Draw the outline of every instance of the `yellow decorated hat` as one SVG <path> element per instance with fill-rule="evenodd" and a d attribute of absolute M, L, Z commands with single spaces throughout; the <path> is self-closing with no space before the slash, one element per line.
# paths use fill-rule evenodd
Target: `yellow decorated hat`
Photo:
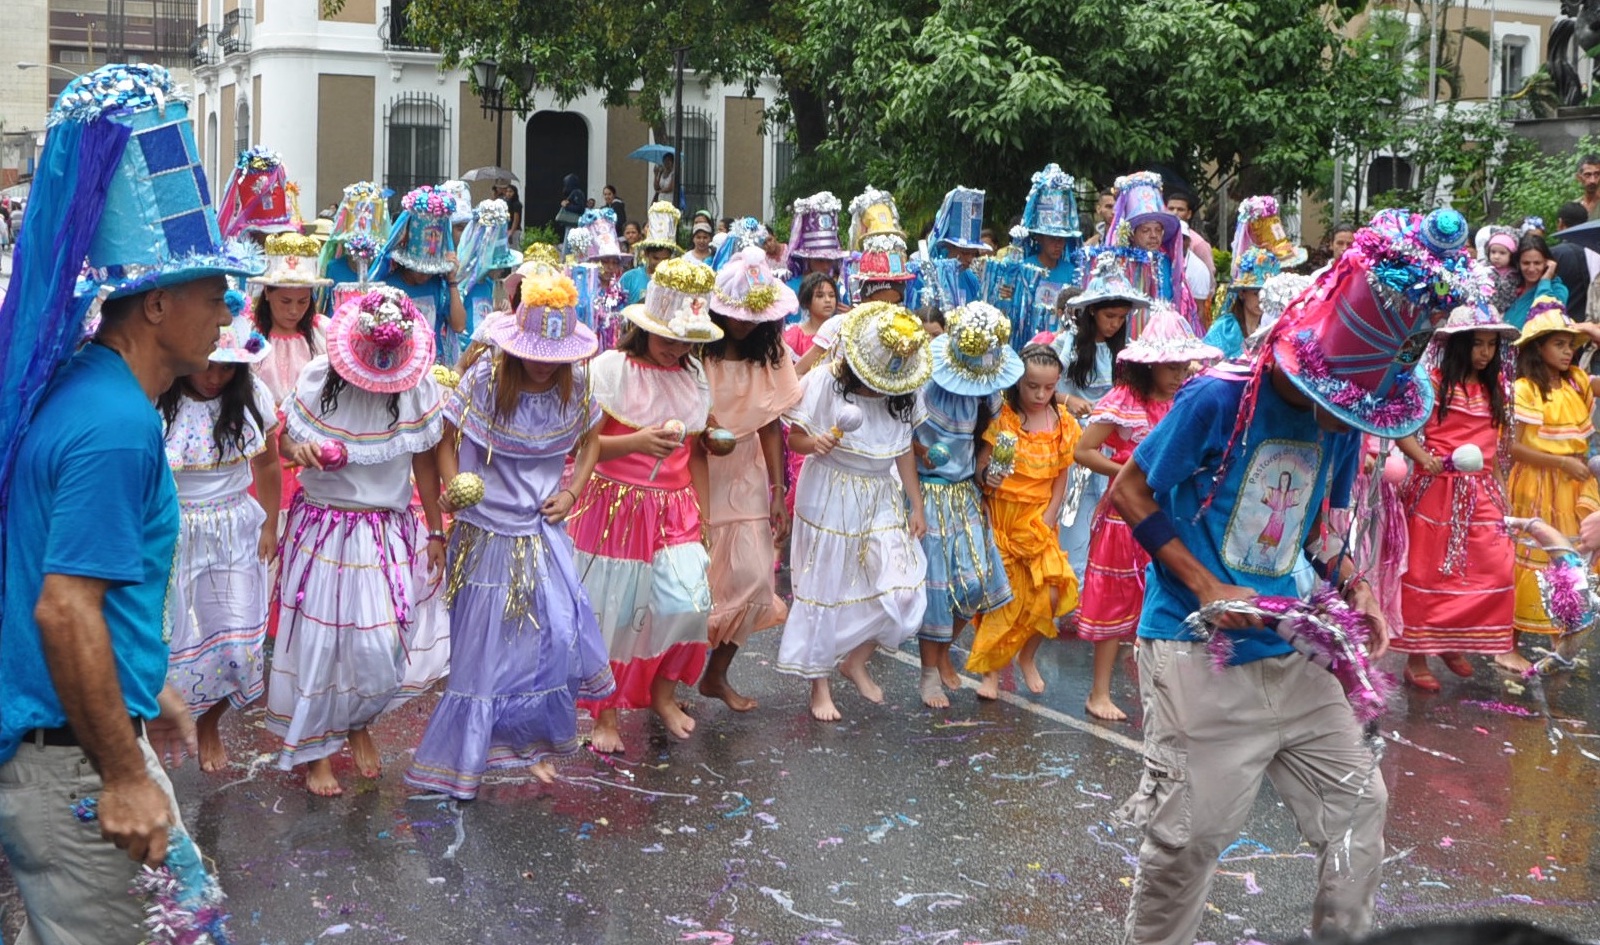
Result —
<path fill-rule="evenodd" d="M 933 364 L 928 345 L 929 337 L 917 316 L 902 306 L 884 302 L 870 302 L 857 306 L 845 315 L 839 332 L 846 362 L 858 378 L 875 392 L 890 396 L 912 393 L 925 384 L 932 373 Z"/>

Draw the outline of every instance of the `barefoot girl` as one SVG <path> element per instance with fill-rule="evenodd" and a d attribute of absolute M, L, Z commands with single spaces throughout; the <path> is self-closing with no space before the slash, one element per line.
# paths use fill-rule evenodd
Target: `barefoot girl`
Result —
<path fill-rule="evenodd" d="M 706 457 L 700 435 L 705 428 L 711 400 L 701 363 L 692 356 L 697 346 L 723 337 L 706 312 L 715 274 L 704 264 L 681 258 L 661 261 L 645 290 L 645 302 L 624 308 L 623 315 L 631 324 L 613 349 L 594 359 L 588 372 L 596 401 L 605 415 L 599 430 L 599 461 L 572 514 L 570 529 L 576 549 L 575 561 L 599 620 L 617 689 L 608 698 L 582 704 L 596 715 L 591 742 L 596 751 L 621 752 L 618 709 L 650 707 L 675 738 L 687 738 L 696 725 L 675 700 L 677 684 L 695 684 L 704 670 L 711 603 L 702 519 L 707 494 Z"/>
<path fill-rule="evenodd" d="M 413 786 L 463 799 L 475 798 L 486 770 L 530 766 L 540 781 L 554 781 L 553 761 L 578 750 L 576 699 L 608 696 L 614 686 L 597 621 L 572 557 L 571 544 L 562 525 L 598 460 L 598 412 L 581 362 L 597 352 L 598 337 L 576 318 L 577 291 L 571 280 L 548 268 L 521 281 L 519 311 L 485 319 L 483 332 L 494 347 L 473 363 L 448 399 L 439 465 L 444 481 L 456 481 L 457 471 L 478 476 L 484 485 L 482 500 L 455 511 L 448 550 L 447 602 L 450 607 L 452 671 L 405 778 Z M 564 460 L 576 449 L 571 484 L 562 485 Z"/>
<path fill-rule="evenodd" d="M 166 429 L 166 450 L 183 513 L 174 593 L 168 683 L 184 697 L 197 721 L 200 762 L 203 771 L 221 770 L 227 761 L 217 726 L 229 703 L 240 710 L 262 695 L 264 668 L 262 656 L 269 592 L 268 564 L 276 553 L 279 500 L 277 417 L 269 390 L 248 368 L 269 355 L 271 346 L 241 311 L 222 335 L 206 372 L 180 379 L 158 401 Z M 254 484 L 256 499 L 246 491 Z"/>
<path fill-rule="evenodd" d="M 1025 368 L 1022 378 L 1008 390 L 999 415 L 985 432 L 978 456 L 979 479 L 988 493 L 990 519 L 1014 598 L 1007 605 L 975 619 L 977 634 L 967 662 L 967 670 L 984 674 L 978 697 L 992 699 L 999 695 L 999 671 L 1016 658 L 1030 692 L 1043 693 L 1045 685 L 1033 658 L 1043 639 L 1057 636 L 1055 621 L 1078 605 L 1078 581 L 1058 541 L 1055 528 L 1081 428 L 1064 407 L 1054 404 L 1062 364 L 1048 346 L 1030 344 L 1019 353 Z M 1001 443 L 1007 444 L 997 462 L 994 454 Z"/>
<path fill-rule="evenodd" d="M 710 658 L 699 688 L 702 695 L 721 699 L 736 712 L 753 709 L 756 701 L 737 692 L 727 678 L 730 663 L 753 631 L 782 626 L 789 610 L 775 592 L 777 549 L 788 537 L 790 521 L 785 498 L 781 415 L 799 400 L 800 390 L 789 350 L 779 335 L 785 317 L 799 307 L 795 295 L 767 267 L 765 250 L 757 246 L 741 250 L 720 269 L 711 305 L 714 320 L 726 337 L 707 346 L 703 357 L 716 425 L 735 438 L 731 453 L 707 456 L 710 490 L 707 514 L 713 608 L 709 622 Z"/>
<path fill-rule="evenodd" d="M 839 340 L 842 354 L 803 378 L 801 402 L 789 412 L 791 449 L 807 457 L 796 488 L 794 537 L 791 554 L 794 602 L 780 645 L 778 669 L 811 680 L 811 713 L 820 722 L 840 719 L 828 681 L 836 665 L 870 702 L 881 702 L 884 694 L 868 673 L 867 662 L 876 646 L 897 647 L 920 628 L 927 602 L 924 587 L 927 565 L 919 540 L 927 530 L 912 444 L 914 428 L 927 419 L 918 391 L 931 372 L 926 335 L 915 315 L 894 303 L 868 302 L 842 317 Z"/>
<path fill-rule="evenodd" d="M 441 391 L 430 375 L 434 351 L 432 326 L 399 290 L 380 286 L 343 304 L 330 325 L 327 354 L 310 361 L 286 407 L 285 454 L 301 467 L 301 491 L 290 508 L 282 543 L 279 594 L 282 616 L 271 674 L 266 725 L 285 740 L 279 766 L 308 765 L 307 788 L 319 796 L 343 793 L 330 760 L 348 740 L 359 773 L 371 779 L 381 773 L 380 755 L 367 730 L 372 720 L 398 701 L 421 693 L 445 672 L 448 661 L 447 626 L 438 592 L 445 558 L 435 452 L 442 430 Z M 427 523 L 426 533 L 410 507 L 414 474 Z"/>
<path fill-rule="evenodd" d="M 1510 371 L 1503 371 L 1509 340 L 1517 332 L 1490 308 L 1462 306 L 1437 330 L 1433 344 L 1441 356 L 1433 377 L 1438 403 L 1419 434 L 1398 440 L 1398 447 L 1413 461 L 1414 469 L 1402 498 L 1408 521 L 1410 555 L 1399 594 L 1404 624 L 1390 646 L 1408 655 L 1405 682 L 1425 692 L 1442 688 L 1427 662 L 1435 654 L 1453 674 L 1465 677 L 1474 673 L 1465 653 L 1493 654 L 1498 664 L 1520 674 L 1529 664 L 1514 648 L 1513 542 L 1503 526 L 1508 505 L 1501 481 L 1502 439 L 1510 422 Z M 1475 468 L 1457 468 L 1452 457 L 1470 445 L 1481 457 Z"/>
<path fill-rule="evenodd" d="M 1003 313 L 985 302 L 973 302 L 948 314 L 946 333 L 931 341 L 932 377 L 923 393 L 928 419 L 916 428 L 914 448 L 929 529 L 921 544 L 928 559 L 927 608 L 918 634 L 922 673 L 920 698 L 930 708 L 949 707 L 944 688 L 959 689 L 962 684 L 948 657 L 952 643 L 975 614 L 1000 608 L 1012 595 L 977 483 L 977 439 L 999 408 L 1000 392 L 1015 383 L 1023 373 L 1023 364 L 1008 343 L 1011 325 Z"/>
<path fill-rule="evenodd" d="M 1113 480 L 1141 441 L 1167 413 L 1180 386 L 1187 379 L 1192 362 L 1221 359 L 1223 351 L 1197 340 L 1186 321 L 1165 302 L 1156 302 L 1142 335 L 1118 353 L 1118 385 L 1097 403 L 1074 453 L 1075 461 Z M 1111 721 L 1125 720 L 1126 714 L 1111 700 L 1110 685 L 1121 644 L 1133 641 L 1142 607 L 1148 554 L 1136 543 L 1130 529 L 1108 501 L 1102 500 L 1093 513 L 1087 568 L 1082 581 L 1082 604 L 1076 629 L 1080 638 L 1094 643 L 1093 679 L 1085 710 L 1093 717 Z"/>

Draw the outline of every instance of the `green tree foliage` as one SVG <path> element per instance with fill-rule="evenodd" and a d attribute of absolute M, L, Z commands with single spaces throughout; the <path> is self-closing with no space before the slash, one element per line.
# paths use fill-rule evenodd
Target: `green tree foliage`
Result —
<path fill-rule="evenodd" d="M 1392 62 L 1355 55 L 1340 30 L 1353 8 L 1302 0 L 1215 2 L 1208 0 L 943 0 L 903 0 L 886 13 L 880 0 L 808 0 L 799 5 L 807 25 L 795 59 L 830 86 L 833 128 L 825 148 L 839 150 L 880 185 L 893 187 L 908 205 L 930 202 L 958 182 L 987 184 L 996 206 L 1020 206 L 1031 173 L 1052 160 L 1076 175 L 1104 182 L 1133 168 L 1158 164 L 1173 168 L 1199 185 L 1227 182 L 1239 195 L 1288 189 L 1312 180 L 1337 131 L 1363 130 L 1400 92 Z"/>
<path fill-rule="evenodd" d="M 1546 155 L 1525 139 L 1514 139 L 1517 150 L 1508 155 L 1500 169 L 1501 184 L 1497 196 L 1500 209 L 1498 221 L 1510 225 L 1520 224 L 1527 216 L 1543 217 L 1549 232 L 1554 232 L 1557 211 L 1562 204 L 1580 198 L 1583 190 L 1576 179 L 1577 163 L 1581 156 L 1600 153 L 1600 137 L 1586 135 L 1572 152 L 1556 155 Z"/>

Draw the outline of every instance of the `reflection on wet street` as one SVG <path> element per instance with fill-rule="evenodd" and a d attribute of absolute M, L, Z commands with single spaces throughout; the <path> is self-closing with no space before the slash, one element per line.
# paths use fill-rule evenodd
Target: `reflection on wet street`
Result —
<path fill-rule="evenodd" d="M 803 683 L 772 670 L 776 633 L 759 635 L 734 665 L 735 682 L 762 704 L 743 716 L 682 691 L 700 724 L 692 741 L 676 745 L 645 712 L 624 716 L 628 754 L 611 760 L 585 752 L 549 787 L 512 777 L 494 782 L 471 804 L 415 794 L 400 779 L 434 700 L 415 700 L 374 728 L 387 766 L 377 782 L 359 779 L 346 756 L 335 762 L 348 792 L 336 800 L 307 796 L 300 773 L 279 772 L 258 711 L 227 716 L 222 729 L 234 764 L 222 774 L 202 775 L 192 763 L 174 777 L 190 830 L 215 862 L 234 909 L 234 934 L 241 943 L 798 943 L 1110 943 L 1119 939 L 1137 840 L 1112 814 L 1136 785 L 1138 725 L 1103 726 L 1083 722 L 1090 647 L 1071 640 L 1048 645 L 1039 654 L 1049 691 L 985 704 L 963 691 L 950 711 L 930 712 L 917 699 L 915 660 L 874 659 L 888 702 L 875 707 L 838 684 L 843 723 L 811 722 Z M 1569 736 L 1555 754 L 1530 694 L 1514 692 L 1485 661 L 1472 679 L 1447 678 L 1441 695 L 1406 694 L 1382 724 L 1392 802 L 1387 833 L 1390 855 L 1378 911 L 1384 925 L 1503 914 L 1588 939 L 1600 938 L 1594 841 L 1600 771 L 1600 718 L 1586 671 L 1549 684 L 1550 703 Z M 1269 788 L 1262 793 L 1243 838 L 1222 856 L 1201 939 L 1221 943 L 1289 940 L 1309 921 L 1313 857 Z M 1130 710 L 1138 704 L 1133 684 L 1121 673 L 1116 698 Z M 15 930 L 19 906 L 8 887 L 7 934 Z"/>

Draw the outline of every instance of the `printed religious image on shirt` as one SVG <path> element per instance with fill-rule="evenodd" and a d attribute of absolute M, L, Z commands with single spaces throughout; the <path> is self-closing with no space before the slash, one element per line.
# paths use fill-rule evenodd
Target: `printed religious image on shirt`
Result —
<path fill-rule="evenodd" d="M 1269 440 L 1260 444 L 1251 456 L 1224 539 L 1223 558 L 1228 567 L 1235 571 L 1281 577 L 1291 572 L 1301 553 L 1301 537 L 1308 508 L 1306 498 L 1320 466 L 1321 450 L 1316 444 L 1299 441 Z"/>

